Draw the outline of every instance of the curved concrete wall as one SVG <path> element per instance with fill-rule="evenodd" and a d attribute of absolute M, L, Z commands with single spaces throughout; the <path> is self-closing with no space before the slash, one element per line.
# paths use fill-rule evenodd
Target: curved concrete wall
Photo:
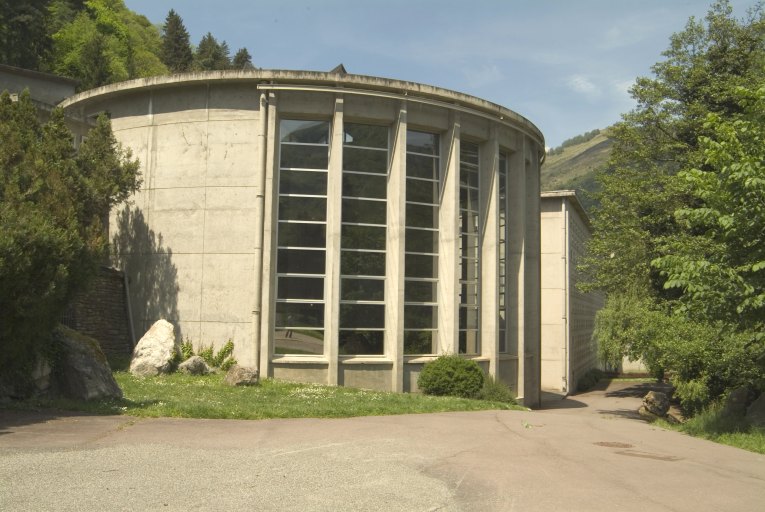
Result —
<path fill-rule="evenodd" d="M 440 353 L 459 352 L 460 238 L 460 142 L 470 141 L 480 154 L 478 305 L 480 346 L 473 355 L 488 371 L 507 381 L 531 406 L 539 401 L 539 323 L 539 164 L 544 152 L 544 140 L 534 124 L 508 109 L 474 97 L 421 84 L 370 77 L 324 73 L 257 70 L 249 72 L 214 72 L 142 79 L 86 91 L 61 103 L 69 112 L 86 118 L 104 110 L 110 114 L 115 135 L 141 162 L 144 183 L 139 193 L 111 216 L 115 263 L 128 274 L 135 328 L 138 335 L 160 317 L 178 324 L 181 336 L 196 343 L 235 341 L 236 356 L 243 364 L 258 365 L 265 376 L 402 391 L 415 390 L 420 366 Z M 325 331 L 323 350 L 313 354 L 276 354 L 274 349 L 280 128 L 281 119 L 326 120 L 330 127 L 326 224 Z M 338 349 L 337 331 L 339 292 L 339 261 L 344 123 L 361 123 L 387 127 L 391 138 L 388 153 L 384 348 L 376 355 L 342 355 Z M 441 140 L 439 226 L 437 351 L 430 355 L 406 355 L 403 348 L 403 283 L 407 129 L 437 134 Z M 505 203 L 508 240 L 500 244 L 499 155 L 507 165 Z M 506 326 L 497 319 L 500 245 L 505 248 Z M 507 333 L 506 347 L 500 352 L 499 331 Z"/>

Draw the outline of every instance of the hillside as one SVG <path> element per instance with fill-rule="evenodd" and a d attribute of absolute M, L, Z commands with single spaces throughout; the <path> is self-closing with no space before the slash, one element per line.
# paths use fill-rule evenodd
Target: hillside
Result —
<path fill-rule="evenodd" d="M 599 134 L 584 142 L 567 146 L 560 153 L 547 156 L 541 170 L 541 187 L 543 191 L 567 189 L 577 190 L 584 207 L 589 210 L 592 205 L 592 199 L 589 194 L 596 190 L 595 172 L 606 164 L 609 158 L 613 142 L 608 136 L 608 130 L 603 130 Z"/>

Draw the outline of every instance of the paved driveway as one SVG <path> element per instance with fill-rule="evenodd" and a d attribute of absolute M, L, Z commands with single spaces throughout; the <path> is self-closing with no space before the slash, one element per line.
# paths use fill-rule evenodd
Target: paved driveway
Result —
<path fill-rule="evenodd" d="M 22 413 L 0 410 L 0 510 L 283 510 L 422 511 L 445 510 L 594 511 L 765 511 L 765 457 L 666 431 L 631 418 L 630 409 L 640 391 L 622 389 L 585 394 L 564 400 L 551 396 L 546 410 L 531 412 L 495 411 L 321 420 L 308 419 L 254 421 L 153 419 Z"/>

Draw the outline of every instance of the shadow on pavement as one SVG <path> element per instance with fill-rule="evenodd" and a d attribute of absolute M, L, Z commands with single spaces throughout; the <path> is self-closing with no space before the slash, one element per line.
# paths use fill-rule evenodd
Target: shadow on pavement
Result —
<path fill-rule="evenodd" d="M 542 401 L 541 410 L 549 410 L 566 409 L 581 408 L 588 407 L 585 403 L 578 401 L 559 393 L 543 391 L 542 394 Z"/>
<path fill-rule="evenodd" d="M 633 385 L 626 387 L 605 392 L 605 397 L 625 397 L 642 398 L 650 391 L 656 391 L 665 393 L 671 397 L 673 391 L 672 384 L 655 382 L 638 382 Z"/>
<path fill-rule="evenodd" d="M 13 433 L 14 429 L 19 427 L 43 423 L 62 418 L 73 417 L 92 416 L 91 414 L 49 409 L 41 410 L 27 410 L 5 409 L 0 408 L 0 435 L 9 434 Z"/>

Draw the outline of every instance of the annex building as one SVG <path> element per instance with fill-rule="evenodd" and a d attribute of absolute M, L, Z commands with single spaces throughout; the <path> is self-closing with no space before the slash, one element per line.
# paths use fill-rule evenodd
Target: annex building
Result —
<path fill-rule="evenodd" d="M 269 70 L 205 72 L 139 79 L 82 92 L 61 102 L 67 114 L 84 120 L 107 111 L 117 139 L 141 161 L 143 184 L 139 193 L 110 217 L 115 264 L 127 274 L 132 322 L 139 335 L 160 317 L 176 323 L 180 336 L 197 344 L 235 342 L 235 355 L 241 364 L 258 365 L 262 376 L 397 391 L 414 391 L 421 366 L 441 353 L 458 353 L 476 360 L 488 372 L 508 383 L 528 406 L 538 404 L 540 395 L 540 210 L 539 169 L 544 153 L 543 136 L 531 122 L 507 108 L 467 95 L 423 84 L 348 74 L 340 66 L 331 73 Z"/>

